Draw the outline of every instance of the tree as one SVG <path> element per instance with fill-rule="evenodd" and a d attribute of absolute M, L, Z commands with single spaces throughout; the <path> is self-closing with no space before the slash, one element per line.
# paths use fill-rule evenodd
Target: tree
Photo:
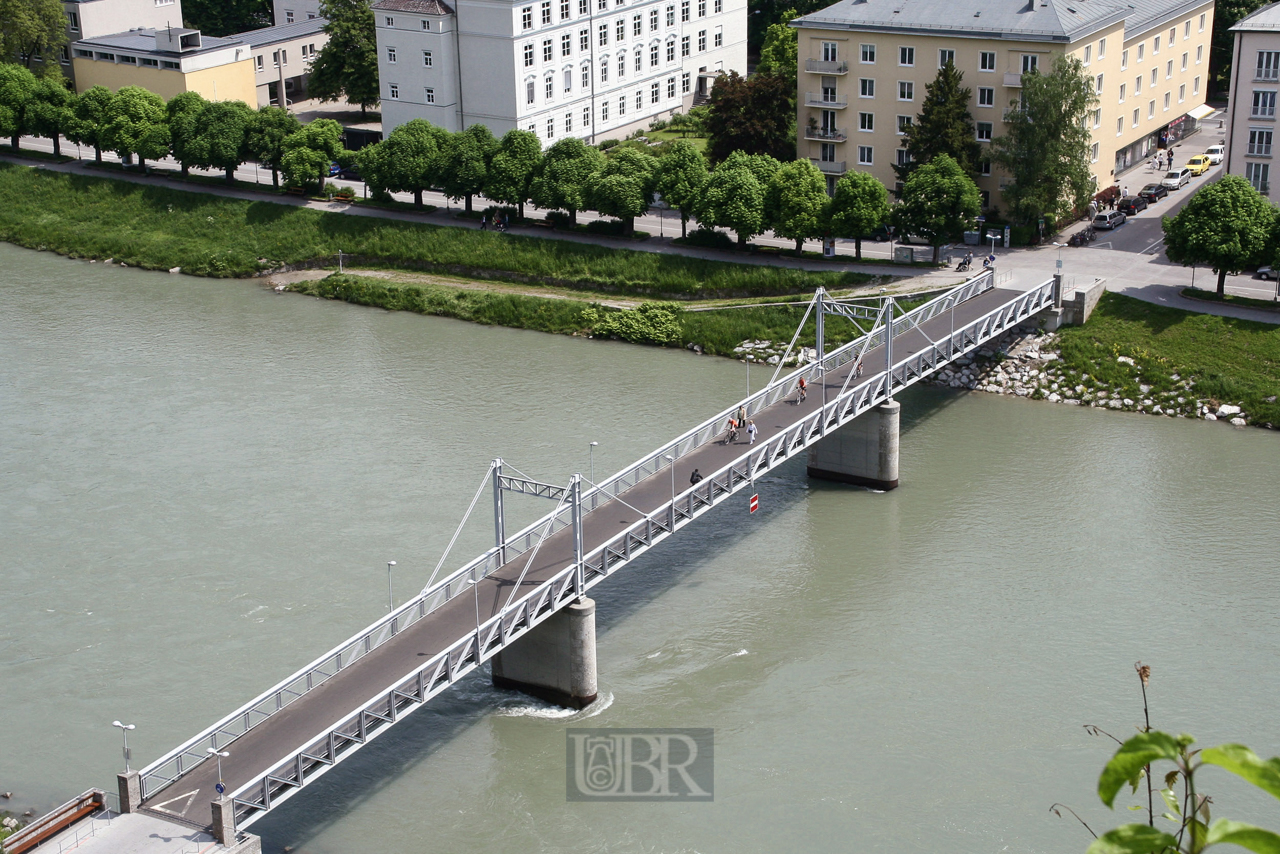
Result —
<path fill-rule="evenodd" d="M 79 95 L 74 106 L 74 119 L 65 134 L 69 140 L 77 144 L 93 145 L 96 162 L 102 163 L 102 152 L 105 147 L 106 129 L 110 120 L 110 109 L 114 96 L 109 89 L 99 85 L 92 87 Z"/>
<path fill-rule="evenodd" d="M 795 240 L 797 253 L 802 252 L 804 240 L 821 236 L 829 202 L 824 175 L 807 158 L 781 165 L 767 185 L 766 208 L 768 221 L 777 236 Z"/>
<path fill-rule="evenodd" d="M 435 185 L 441 170 L 441 163 L 451 142 L 450 134 L 422 119 L 415 119 L 398 127 L 381 143 L 380 160 L 367 161 L 374 170 L 375 180 L 380 189 L 390 192 L 411 192 L 414 197 L 414 205 L 423 207 L 422 193 Z"/>
<path fill-rule="evenodd" d="M 222 37 L 270 26 L 272 22 L 272 7 L 269 0 L 183 0 L 183 16 L 188 26 L 200 30 L 207 35 Z"/>
<path fill-rule="evenodd" d="M 247 143 L 250 155 L 260 164 L 271 168 L 273 187 L 279 187 L 279 165 L 284 152 L 284 142 L 287 137 L 301 129 L 301 125 L 297 118 L 281 107 L 263 106 L 258 109 L 248 130 Z"/>
<path fill-rule="evenodd" d="M 767 29 L 756 69 L 756 74 L 767 74 L 781 76 L 787 80 L 794 109 L 798 67 L 798 30 L 787 25 L 797 16 L 796 9 L 789 9 L 783 12 L 778 23 L 772 24 Z"/>
<path fill-rule="evenodd" d="M 489 166 L 497 150 L 498 143 L 486 125 L 475 124 L 460 133 L 452 135 L 446 150 L 442 152 L 441 177 L 445 194 L 453 199 L 465 198 L 465 211 L 471 212 L 473 195 L 483 192 L 488 176 Z"/>
<path fill-rule="evenodd" d="M 974 225 L 981 208 L 981 198 L 976 184 L 949 155 L 940 155 L 932 161 L 917 168 L 904 184 L 901 203 L 893 212 L 893 219 L 902 233 L 918 235 L 927 239 L 934 248 L 934 261 L 938 262 L 940 246 Z"/>
<path fill-rule="evenodd" d="M 195 149 L 203 167 L 223 169 L 228 183 L 234 183 L 234 171 L 249 157 L 248 132 L 254 121 L 255 113 L 242 101 L 221 101 L 209 103 L 201 112 L 199 119 L 199 132 Z"/>
<path fill-rule="evenodd" d="M 590 195 L 590 206 L 602 214 L 623 220 L 624 234 L 630 235 L 634 233 L 634 218 L 648 211 L 658 171 L 658 160 L 650 154 L 641 152 L 633 148 L 619 148 L 613 150 L 596 176 Z"/>
<path fill-rule="evenodd" d="M 312 63 L 308 87 L 312 96 L 324 101 L 335 101 L 343 98 L 360 105 L 362 114 L 379 101 L 379 87 L 375 17 L 367 0 L 320 0 L 321 15 L 329 21 L 323 28 L 329 39 Z"/>
<path fill-rule="evenodd" d="M 535 204 L 544 209 L 559 209 L 568 211 L 571 223 L 576 224 L 578 211 L 588 207 L 592 179 L 602 164 L 603 156 L 599 150 L 576 138 L 565 138 L 553 145 L 544 155 L 537 175 L 531 184 L 531 197 Z"/>
<path fill-rule="evenodd" d="M 1077 57 L 1058 56 L 1048 74 L 1033 71 L 1022 75 L 1021 101 L 1015 101 L 1006 121 L 1007 133 L 992 143 L 993 160 L 1008 172 L 1013 179 L 1003 194 L 1015 221 L 1028 225 L 1047 215 L 1060 219 L 1088 204 L 1093 192 L 1090 164 L 1091 133 L 1085 120 L 1097 102 L 1094 80 Z"/>
<path fill-rule="evenodd" d="M 60 0 L 0 0 L 0 61 L 15 61 L 41 76 L 61 78 L 62 74 L 58 57 L 60 50 L 68 44 L 67 19 Z M 38 58 L 42 61 L 33 65 Z"/>
<path fill-rule="evenodd" d="M 55 157 L 61 154 L 61 137 L 71 126 L 75 119 L 75 108 L 76 96 L 70 91 L 62 78 L 45 77 L 37 81 L 32 100 L 28 107 L 27 128 L 31 134 L 52 140 Z"/>
<path fill-rule="evenodd" d="M 321 187 L 328 176 L 330 163 L 344 155 L 341 143 L 342 127 L 335 120 L 319 119 L 307 124 L 284 140 L 280 168 L 290 185 L 303 186 L 317 179 Z"/>
<path fill-rule="evenodd" d="M 191 166 L 205 166 L 196 149 L 196 142 L 200 134 L 200 117 L 208 103 L 199 92 L 187 91 L 176 95 L 167 102 L 166 109 L 170 131 L 170 141 L 171 153 L 180 166 L 182 176 L 187 177 Z"/>
<path fill-rule="evenodd" d="M 103 133 L 105 147 L 116 152 L 123 158 L 128 155 L 138 156 L 139 167 L 145 169 L 145 160 L 162 158 L 169 153 L 170 139 L 165 103 L 159 95 L 137 86 L 128 86 L 120 88 L 111 100 L 108 110 L 108 121 Z"/>
<path fill-rule="evenodd" d="M 886 187 L 878 180 L 866 172 L 848 172 L 838 180 L 828 210 L 827 230 L 832 236 L 855 239 L 856 259 L 861 260 L 861 238 L 888 221 L 891 211 Z"/>
<path fill-rule="evenodd" d="M 655 188 L 666 203 L 678 209 L 681 215 L 682 237 L 686 236 L 689 216 L 695 205 L 708 176 L 706 160 L 695 146 L 685 140 L 677 140 L 670 143 L 667 149 L 659 159 Z"/>
<path fill-rule="evenodd" d="M 1176 216 L 1162 218 L 1167 254 L 1170 260 L 1186 265 L 1204 264 L 1211 267 L 1217 275 L 1217 294 L 1225 295 L 1225 277 L 1254 264 L 1265 262 L 1274 245 L 1270 240 L 1276 221 L 1276 210 L 1241 176 L 1226 176 L 1196 193 Z"/>
<path fill-rule="evenodd" d="M 536 135 L 527 131 L 515 129 L 507 132 L 500 141 L 490 164 L 483 192 L 485 196 L 500 203 L 518 205 L 520 219 L 524 217 L 524 203 L 530 197 L 532 183 L 541 163 L 541 145 Z"/>
<path fill-rule="evenodd" d="M 940 154 L 949 155 L 968 174 L 976 173 L 982 150 L 976 139 L 974 123 L 968 106 L 972 91 L 961 85 L 963 75 L 949 61 L 939 71 L 933 82 L 928 84 L 920 112 L 912 123 L 906 127 L 902 146 L 909 153 L 909 162 L 893 166 L 899 180 L 904 182 L 919 164 L 928 162 Z"/>
<path fill-rule="evenodd" d="M 710 136 L 707 148 L 708 157 L 714 164 L 723 161 L 736 150 L 752 154 L 766 154 L 783 161 L 793 160 L 796 154 L 794 125 L 795 111 L 792 105 L 796 90 L 794 84 L 789 87 L 786 79 L 776 75 L 758 75 L 745 79 L 733 71 L 717 79 L 710 95 L 708 129 Z"/>
<path fill-rule="evenodd" d="M 739 246 L 745 248 L 749 239 L 764 230 L 765 186 L 758 180 L 743 156 L 727 160 L 714 169 L 703 187 L 696 214 L 701 224 L 728 228 L 736 232 Z"/>
<path fill-rule="evenodd" d="M 31 72 L 22 66 L 9 64 L 0 64 L 0 136 L 10 136 L 13 150 L 18 150 L 20 137 L 26 128 L 28 109 L 35 97 L 37 80 Z"/>

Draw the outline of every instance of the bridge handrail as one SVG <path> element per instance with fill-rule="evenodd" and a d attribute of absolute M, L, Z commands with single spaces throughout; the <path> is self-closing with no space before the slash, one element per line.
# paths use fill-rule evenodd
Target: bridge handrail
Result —
<path fill-rule="evenodd" d="M 669 501 L 583 554 L 586 565 L 600 557 L 600 566 L 584 582 L 590 589 L 607 575 L 607 560 L 603 554 L 647 528 L 643 541 L 645 549 L 688 522 L 717 503 L 717 496 L 735 493 L 761 468 L 793 455 L 829 429 L 835 429 L 888 397 L 890 391 L 911 385 L 935 369 L 938 356 L 949 360 L 987 340 L 975 333 L 1003 317 L 1002 325 L 1032 314 L 1052 301 L 1053 281 L 1048 281 L 953 331 L 944 340 L 895 362 L 890 368 L 869 376 L 786 430 L 767 439 L 709 475 L 696 486 L 688 486 Z M 240 786 L 229 796 L 240 805 L 252 810 L 264 809 L 242 797 L 254 787 L 269 786 L 274 771 L 287 766 L 319 741 L 360 721 L 367 710 L 384 701 L 394 703 L 397 690 L 405 697 L 412 692 L 405 688 L 416 681 L 424 703 L 428 692 L 420 675 L 447 667 L 450 684 L 487 658 L 491 646 L 501 632 L 505 644 L 519 621 L 528 628 L 539 615 L 556 594 L 571 595 L 577 567 L 572 561 L 544 581 L 415 669 L 356 707 L 323 734 L 311 735 L 299 744 L 278 764 Z M 705 489 L 708 498 L 695 508 L 694 496 Z"/>
<path fill-rule="evenodd" d="M 499 567 L 499 549 L 494 546 L 341 643 L 188 740 L 154 760 L 139 772 L 144 800 L 208 758 L 207 747 L 221 749 L 365 655 L 467 589 L 462 579 L 480 580 Z M 665 467 L 667 453 L 677 460 L 715 438 L 728 417 L 744 404 L 752 415 L 791 393 L 800 375 L 810 379 L 821 374 L 818 362 L 795 370 L 708 419 L 584 492 L 582 501 L 593 510 L 603 498 L 609 500 Z M 904 330 L 995 286 L 989 269 L 894 320 Z M 505 558 L 507 562 L 531 549 L 542 538 L 571 525 L 571 507 L 547 514 L 506 539 Z M 856 347 L 869 337 L 865 334 L 825 354 L 820 366 L 829 371 L 850 361 Z M 872 331 L 871 338 L 882 335 L 881 331 Z"/>

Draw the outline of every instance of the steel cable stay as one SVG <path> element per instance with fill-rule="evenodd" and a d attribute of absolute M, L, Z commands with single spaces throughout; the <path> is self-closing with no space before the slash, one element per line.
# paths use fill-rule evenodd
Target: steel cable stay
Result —
<path fill-rule="evenodd" d="M 495 466 L 496 462 L 491 462 L 475 494 L 440 559 L 423 589 L 423 593 L 427 592 L 451 551 L 476 504 Z"/>

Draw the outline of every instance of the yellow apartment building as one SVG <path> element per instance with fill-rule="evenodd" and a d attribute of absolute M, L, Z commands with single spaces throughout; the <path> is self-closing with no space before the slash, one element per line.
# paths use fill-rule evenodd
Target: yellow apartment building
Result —
<path fill-rule="evenodd" d="M 175 28 L 143 29 L 75 41 L 71 47 L 75 84 L 79 93 L 99 84 L 113 91 L 131 85 L 143 87 L 167 100 L 182 92 L 195 91 L 209 100 L 240 100 L 254 107 L 258 104 L 252 48 L 236 38 L 203 37 L 200 31 Z"/>
<path fill-rule="evenodd" d="M 1001 135 L 1004 119 L 1018 100 L 1024 72 L 1050 68 L 1058 55 L 1077 56 L 1094 79 L 1099 104 L 1087 121 L 1092 130 L 1091 169 L 1099 189 L 1123 182 L 1123 173 L 1143 163 L 1147 157 L 1198 129 L 1198 120 L 1212 110 L 1204 105 L 1214 6 L 1212 0 L 959 0 L 844 0 L 791 23 L 798 31 L 798 151 L 827 175 L 829 188 L 849 169 L 869 172 L 891 188 L 898 188 L 893 165 L 905 160 L 902 129 L 919 113 L 926 89 L 946 62 L 953 62 L 973 96 L 970 104 L 977 140 L 985 145 Z M 976 179 L 987 207 L 997 203 L 1007 178 L 985 160 Z"/>

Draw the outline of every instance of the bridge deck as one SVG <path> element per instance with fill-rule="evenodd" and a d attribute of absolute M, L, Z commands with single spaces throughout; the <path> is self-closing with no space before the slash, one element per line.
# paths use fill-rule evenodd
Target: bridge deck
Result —
<path fill-rule="evenodd" d="M 410 677 L 426 658 L 442 652 L 475 628 L 476 602 L 466 595 L 451 599 L 425 619 L 419 621 L 227 745 L 231 756 L 221 761 L 228 793 L 268 772 L 341 721 L 357 706 L 401 679 Z M 586 553 L 644 517 L 666 504 L 671 498 L 671 471 L 663 469 L 621 494 L 622 501 L 611 498 L 583 516 L 583 540 Z M 216 799 L 216 763 L 205 761 L 143 802 L 143 808 L 204 827 L 210 820 L 210 802 Z M 1011 301 L 1019 292 L 996 288 L 974 297 L 922 324 L 923 330 L 912 328 L 895 335 L 893 346 L 895 362 L 929 346 L 929 338 L 938 339 Z M 760 441 L 787 429 L 822 407 L 823 386 L 815 380 L 803 405 L 793 395 L 753 415 Z M 573 562 L 572 529 L 563 529 L 545 539 L 520 587 L 531 590 Z M 747 436 L 742 432 L 735 446 L 712 442 L 680 458 L 676 470 L 676 491 L 685 490 L 694 467 L 709 474 L 734 461 L 746 451 Z M 476 586 L 481 621 L 496 615 L 506 602 L 529 557 L 527 553 L 508 562 Z M 825 383 L 829 400 L 839 393 L 853 364 L 828 374 Z M 864 358 L 865 374 L 882 372 L 885 356 L 882 346 L 869 351 Z"/>

